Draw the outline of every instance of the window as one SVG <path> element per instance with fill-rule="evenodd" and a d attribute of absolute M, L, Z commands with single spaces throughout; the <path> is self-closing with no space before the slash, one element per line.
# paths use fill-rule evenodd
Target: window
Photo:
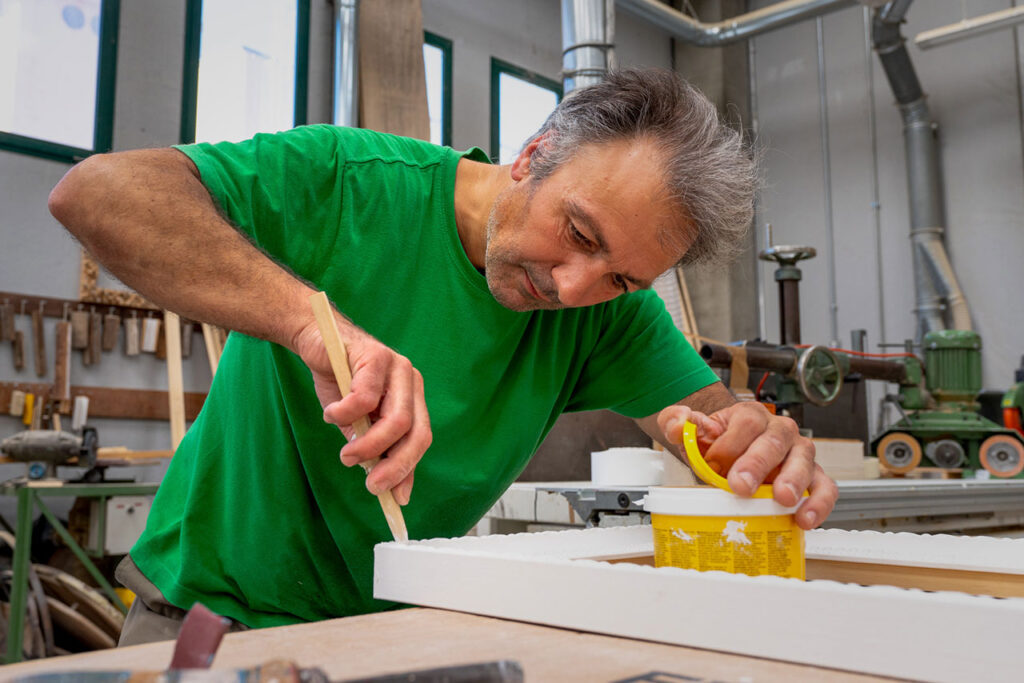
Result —
<path fill-rule="evenodd" d="M 492 57 L 491 80 L 491 157 L 498 163 L 508 163 L 513 160 L 525 141 L 538 130 L 562 97 L 562 86 L 557 82 Z"/>
<path fill-rule="evenodd" d="M 308 55 L 309 0 L 189 0 L 187 12 L 186 50 L 181 138 L 182 142 L 203 141 L 242 140 L 261 132 L 285 130 L 306 123 L 306 102 Z"/>
<path fill-rule="evenodd" d="M 119 0 L 0 0 L 0 148 L 66 161 L 74 161 L 111 148 L 119 7 Z"/>
<path fill-rule="evenodd" d="M 451 145 L 451 110 L 452 96 L 451 92 L 452 70 L 452 41 L 425 31 L 423 50 L 429 115 L 430 119 L 430 141 L 436 144 Z"/>

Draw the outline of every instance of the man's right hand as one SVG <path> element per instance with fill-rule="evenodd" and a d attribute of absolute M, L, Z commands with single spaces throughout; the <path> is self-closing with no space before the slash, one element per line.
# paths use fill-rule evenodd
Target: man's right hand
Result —
<path fill-rule="evenodd" d="M 349 441 L 340 452 L 341 462 L 348 467 L 385 455 L 367 476 L 366 487 L 373 495 L 391 489 L 398 504 L 405 505 L 409 502 L 414 478 L 414 469 L 433 440 L 424 395 L 423 378 L 409 360 L 383 344 L 354 324 L 335 314 L 335 320 L 346 348 L 352 376 L 351 392 L 343 398 L 333 374 L 323 341 L 315 320 L 304 327 L 295 338 L 293 348 L 311 370 L 317 395 L 324 409 L 324 420 L 339 427 Z M 365 435 L 356 439 L 352 425 L 363 416 L 369 417 L 371 427 Z"/>

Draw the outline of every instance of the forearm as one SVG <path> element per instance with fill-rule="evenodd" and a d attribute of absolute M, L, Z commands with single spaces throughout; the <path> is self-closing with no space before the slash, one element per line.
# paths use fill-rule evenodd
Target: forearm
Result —
<path fill-rule="evenodd" d="M 220 214 L 191 161 L 177 150 L 159 149 L 93 156 L 71 169 L 50 194 L 49 210 L 115 276 L 157 305 L 192 318 L 293 347 L 295 335 L 312 319 L 307 300 L 310 288 L 255 247 Z"/>

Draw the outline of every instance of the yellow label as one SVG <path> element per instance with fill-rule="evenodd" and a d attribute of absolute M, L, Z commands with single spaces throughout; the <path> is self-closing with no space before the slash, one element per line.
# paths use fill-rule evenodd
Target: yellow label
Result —
<path fill-rule="evenodd" d="M 792 515 L 745 517 L 702 517 L 661 515 L 652 514 L 656 567 L 670 566 L 705 571 L 717 570 L 754 576 L 769 575 L 805 579 L 805 558 L 803 530 L 796 525 Z"/>

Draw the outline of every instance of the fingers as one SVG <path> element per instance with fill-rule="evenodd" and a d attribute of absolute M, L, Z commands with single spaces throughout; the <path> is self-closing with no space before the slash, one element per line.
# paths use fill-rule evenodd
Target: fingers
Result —
<path fill-rule="evenodd" d="M 787 457 L 793 450 L 800 457 L 808 457 L 813 463 L 813 447 L 808 439 L 801 437 L 796 423 L 791 418 L 773 416 L 766 411 L 735 411 L 730 420 L 728 429 L 708 450 L 706 458 L 723 464 L 723 471 L 727 470 L 729 483 L 735 492 L 741 495 L 752 495 L 756 489 Z M 784 483 L 800 486 L 799 477 L 792 472 Z M 801 493 L 810 481 L 808 476 L 797 491 Z"/>
<path fill-rule="evenodd" d="M 387 451 L 387 456 L 375 465 L 367 477 L 367 489 L 374 494 L 391 488 L 399 505 L 406 505 L 410 498 L 413 481 L 413 471 L 432 442 L 432 436 L 424 396 L 422 378 L 419 373 L 414 371 L 413 400 L 411 407 L 412 423 L 410 427 Z M 371 428 L 371 432 L 376 428 L 376 424 Z M 358 439 L 357 445 L 364 439 Z"/>
<path fill-rule="evenodd" d="M 815 465 L 810 486 L 810 495 L 796 513 L 796 520 L 798 525 L 805 530 L 813 529 L 825 520 L 834 508 L 839 495 L 838 487 L 834 481 L 826 475 L 820 466 Z"/>
<path fill-rule="evenodd" d="M 347 348 L 352 377 L 349 393 L 342 398 L 332 374 L 314 371 L 314 381 L 317 394 L 324 406 L 323 416 L 325 421 L 338 426 L 348 441 L 340 452 L 341 462 L 348 467 L 382 458 L 373 467 L 366 480 L 367 489 L 374 494 L 387 490 L 394 490 L 396 501 L 403 505 L 409 501 L 413 480 L 412 472 L 432 441 L 422 376 L 409 360 L 359 330 L 355 337 L 348 340 Z M 356 434 L 353 424 L 364 418 L 369 419 L 371 424 L 365 433 Z"/>
<path fill-rule="evenodd" d="M 671 444 L 682 444 L 683 436 L 683 429 L 686 421 L 690 421 L 696 426 L 698 441 L 702 443 L 710 443 L 722 433 L 722 428 L 719 423 L 703 413 L 696 411 L 685 405 L 672 405 L 660 412 L 657 419 L 659 427 Z"/>

